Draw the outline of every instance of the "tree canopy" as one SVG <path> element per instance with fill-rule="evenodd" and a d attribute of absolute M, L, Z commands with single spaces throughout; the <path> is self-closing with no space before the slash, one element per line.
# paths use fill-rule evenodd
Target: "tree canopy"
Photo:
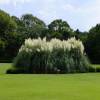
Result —
<path fill-rule="evenodd" d="M 95 25 L 97 26 L 91 28 L 89 32 L 86 44 L 86 49 L 89 57 L 91 61 L 91 62 L 96 63 L 100 63 L 100 58 L 99 60 L 100 54 L 100 24 Z"/>
<path fill-rule="evenodd" d="M 55 20 L 48 25 L 48 27 L 49 31 L 53 38 L 54 37 L 62 39 L 68 39 L 70 36 L 71 38 L 71 36 L 73 32 L 73 30 L 72 30 L 67 22 L 62 20 L 63 19 L 57 19 Z"/>
<path fill-rule="evenodd" d="M 99 60 L 100 52 L 100 24 L 98 24 L 94 27 L 93 27 L 87 32 L 82 32 L 78 29 L 75 31 L 73 30 L 67 22 L 61 19 L 56 19 L 52 21 L 49 25 L 46 25 L 42 20 L 31 14 L 23 14 L 21 17 L 11 16 L 9 14 L 2 10 L 0 10 L 0 60 L 3 59 L 10 59 L 14 58 L 17 54 L 20 47 L 27 38 L 36 38 L 40 37 L 42 38 L 46 37 L 49 40 L 53 38 L 57 38 L 62 40 L 66 40 L 71 37 L 76 37 L 76 39 L 81 39 L 85 47 L 86 51 L 86 52 L 92 63 L 100 63 L 100 58 Z"/>

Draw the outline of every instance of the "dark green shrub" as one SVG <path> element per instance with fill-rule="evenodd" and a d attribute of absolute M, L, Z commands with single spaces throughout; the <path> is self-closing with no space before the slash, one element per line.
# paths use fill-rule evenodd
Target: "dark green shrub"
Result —
<path fill-rule="evenodd" d="M 100 67 L 97 67 L 96 70 L 96 72 L 100 72 Z"/>
<path fill-rule="evenodd" d="M 96 72 L 96 69 L 93 67 L 89 67 L 89 72 Z"/>
<path fill-rule="evenodd" d="M 25 70 L 17 69 L 8 69 L 6 73 L 9 74 L 19 74 L 24 73 L 25 74 L 29 74 L 29 72 Z"/>

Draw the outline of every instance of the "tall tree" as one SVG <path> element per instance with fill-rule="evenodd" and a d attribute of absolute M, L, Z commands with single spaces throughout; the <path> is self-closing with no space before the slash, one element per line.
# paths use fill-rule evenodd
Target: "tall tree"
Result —
<path fill-rule="evenodd" d="M 88 54 L 90 58 L 93 63 L 99 63 L 100 65 L 100 24 L 95 25 L 97 26 L 91 28 L 89 32 L 86 44 L 86 49 Z"/>
<path fill-rule="evenodd" d="M 72 30 L 67 22 L 60 19 L 57 19 L 55 20 L 48 25 L 48 27 L 51 37 L 56 37 L 62 39 L 66 39 L 70 37 L 73 33 L 73 30 Z"/>
<path fill-rule="evenodd" d="M 44 22 L 31 14 L 24 14 L 26 15 L 22 15 L 21 20 L 24 26 L 24 30 L 23 31 L 27 36 L 28 39 L 30 37 L 33 38 L 41 37 L 43 29 L 44 31 L 46 27 L 46 26 Z"/>
<path fill-rule="evenodd" d="M 1 53 L 0 58 L 5 57 L 12 56 L 13 54 L 12 50 L 13 52 L 13 48 L 11 48 L 13 47 L 16 45 L 13 45 L 12 45 L 11 41 L 13 41 L 16 36 L 16 33 L 17 25 L 14 21 L 10 16 L 10 15 L 5 12 L 1 10 L 0 11 L 0 50 L 1 48 L 0 53 Z M 14 44 L 14 42 L 12 43 Z M 10 54 L 9 52 L 10 50 Z M 12 46 L 12 47 L 11 47 L 10 46 Z"/>
<path fill-rule="evenodd" d="M 12 19 L 9 14 L 8 14 L 5 12 L 1 10 L 0 11 L 0 37 L 2 37 L 2 38 L 6 36 L 7 34 L 7 36 L 15 32 L 16 32 L 17 25 L 16 24 Z"/>

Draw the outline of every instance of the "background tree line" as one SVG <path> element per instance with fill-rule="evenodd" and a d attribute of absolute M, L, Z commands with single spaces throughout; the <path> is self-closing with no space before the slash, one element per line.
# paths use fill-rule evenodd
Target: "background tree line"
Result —
<path fill-rule="evenodd" d="M 0 11 L 0 62 L 7 61 L 12 61 L 13 59 L 17 54 L 20 47 L 27 38 L 35 38 L 42 37 L 40 38 L 46 37 L 49 41 L 52 38 L 57 38 L 63 40 L 63 39 L 66 40 L 71 37 L 75 36 L 77 40 L 78 39 L 82 40 L 83 43 L 85 47 L 86 51 L 87 54 L 89 58 L 92 63 L 98 63 L 100 64 L 100 29 L 100 24 L 98 24 L 94 27 L 93 27 L 87 32 L 82 32 L 77 29 L 78 30 L 73 30 L 67 22 L 62 20 L 63 19 L 57 19 L 53 21 L 48 25 L 46 25 L 43 21 L 36 17 L 31 14 L 25 14 L 23 15 L 19 18 L 15 16 L 11 16 L 7 13 L 1 10 Z"/>

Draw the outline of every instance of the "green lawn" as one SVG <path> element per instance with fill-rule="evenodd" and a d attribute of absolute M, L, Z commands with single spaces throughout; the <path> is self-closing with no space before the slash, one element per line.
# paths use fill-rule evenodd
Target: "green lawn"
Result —
<path fill-rule="evenodd" d="M 0 100 L 100 100 L 100 75 L 99 73 L 75 74 L 57 75 L 21 75 L 23 74 L 17 75 L 8 75 L 4 74 L 6 69 L 7 69 L 12 65 L 8 64 L 0 64 Z"/>
<path fill-rule="evenodd" d="M 7 69 L 9 69 L 12 65 L 9 63 L 4 64 L 6 63 L 0 63 L 0 75 L 3 74 L 5 74 Z"/>

